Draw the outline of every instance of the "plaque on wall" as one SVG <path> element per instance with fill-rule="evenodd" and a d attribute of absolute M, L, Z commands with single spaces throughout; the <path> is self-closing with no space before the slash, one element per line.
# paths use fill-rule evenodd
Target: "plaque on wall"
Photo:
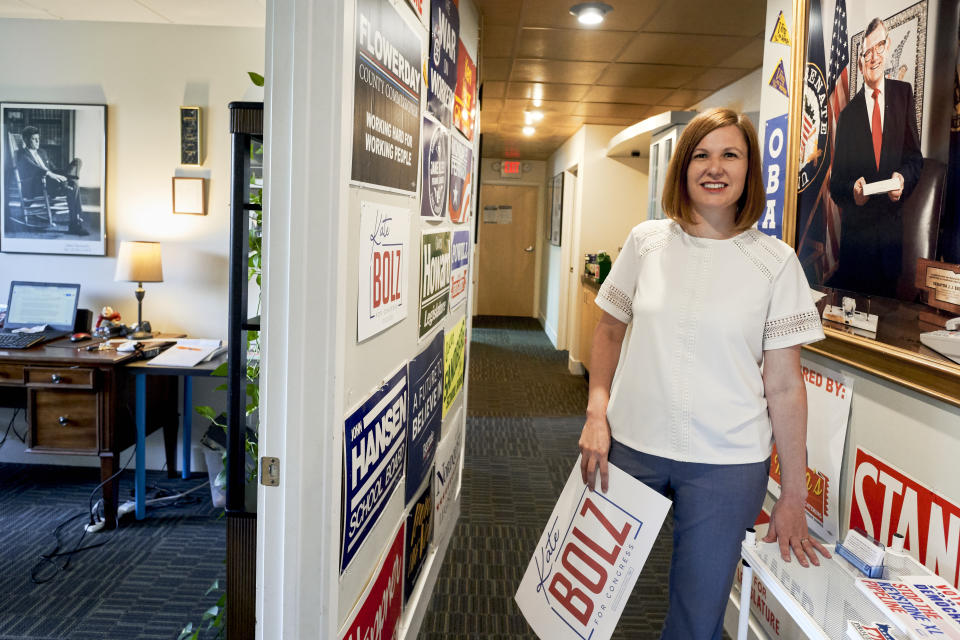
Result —
<path fill-rule="evenodd" d="M 180 106 L 180 164 L 187 166 L 198 166 L 202 165 L 201 132 L 201 110 L 199 106 Z"/>
<path fill-rule="evenodd" d="M 924 322 L 942 327 L 949 318 L 960 316 L 960 265 L 934 261 L 920 258 L 918 262 L 915 286 L 922 292 L 927 305 L 939 311 L 929 312 L 920 312 L 919 319 Z"/>

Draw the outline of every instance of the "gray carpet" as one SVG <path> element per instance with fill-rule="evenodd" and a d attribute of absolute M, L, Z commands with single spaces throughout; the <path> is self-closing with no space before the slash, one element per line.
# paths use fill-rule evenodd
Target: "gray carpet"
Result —
<path fill-rule="evenodd" d="M 225 585 L 225 522 L 212 505 L 208 486 L 193 492 L 183 503 L 160 509 L 150 508 L 146 520 L 137 521 L 128 515 L 116 531 L 82 535 L 87 520 L 89 495 L 99 483 L 99 469 L 40 465 L 0 464 L 0 640 L 174 640 L 187 622 L 199 622 L 202 612 L 217 601 L 218 594 L 203 595 L 215 580 Z M 147 472 L 148 487 L 162 487 L 177 493 L 200 484 L 205 479 L 168 479 L 165 472 Z M 60 530 L 61 553 L 84 546 L 105 543 L 96 548 L 51 558 L 65 570 L 39 558 L 58 546 L 53 531 L 66 520 Z M 120 478 L 121 501 L 129 498 L 133 483 L 132 471 L 124 471 Z M 34 584 L 32 576 L 44 584 Z"/>
<path fill-rule="evenodd" d="M 587 400 L 587 384 L 583 377 L 567 373 L 567 352 L 554 350 L 536 319 L 476 317 L 468 362 L 470 370 L 465 466 L 463 476 L 461 512 L 419 635 L 424 640 L 507 638 L 536 638 L 512 599 L 562 487 L 573 468 Z M 613 636 L 619 640 L 657 639 L 666 612 L 667 574 L 672 547 L 667 523 L 655 545 Z"/>

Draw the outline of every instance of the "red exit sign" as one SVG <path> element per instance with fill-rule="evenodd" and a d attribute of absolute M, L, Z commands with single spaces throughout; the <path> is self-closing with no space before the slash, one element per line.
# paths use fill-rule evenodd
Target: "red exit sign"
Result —
<path fill-rule="evenodd" d="M 519 178 L 521 174 L 521 162 L 519 161 L 504 160 L 501 163 L 500 173 L 502 178 Z"/>

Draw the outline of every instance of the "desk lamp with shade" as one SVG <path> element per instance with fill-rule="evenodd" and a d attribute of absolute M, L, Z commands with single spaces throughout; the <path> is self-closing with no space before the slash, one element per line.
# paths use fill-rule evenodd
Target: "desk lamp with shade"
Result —
<path fill-rule="evenodd" d="M 115 275 L 115 281 L 123 281 L 138 282 L 138 287 L 135 293 L 138 303 L 138 310 L 137 323 L 128 337 L 136 340 L 150 338 L 149 323 L 145 324 L 142 319 L 142 302 L 144 295 L 143 282 L 162 282 L 161 245 L 156 242 L 132 241 L 121 241 Z"/>

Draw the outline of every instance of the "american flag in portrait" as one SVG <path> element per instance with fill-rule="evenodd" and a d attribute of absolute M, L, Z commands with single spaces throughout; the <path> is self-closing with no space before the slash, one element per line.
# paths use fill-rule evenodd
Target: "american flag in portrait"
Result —
<path fill-rule="evenodd" d="M 849 73 L 850 53 L 847 28 L 847 13 L 845 0 L 836 0 L 830 49 L 827 84 L 828 98 L 828 129 L 830 157 L 834 157 L 834 144 L 837 122 L 840 113 L 849 101 Z M 841 212 L 830 196 L 829 191 L 829 173 L 822 186 L 820 195 L 826 226 L 823 271 L 823 280 L 826 281 L 836 270 L 838 266 L 840 239 L 840 224 Z"/>

